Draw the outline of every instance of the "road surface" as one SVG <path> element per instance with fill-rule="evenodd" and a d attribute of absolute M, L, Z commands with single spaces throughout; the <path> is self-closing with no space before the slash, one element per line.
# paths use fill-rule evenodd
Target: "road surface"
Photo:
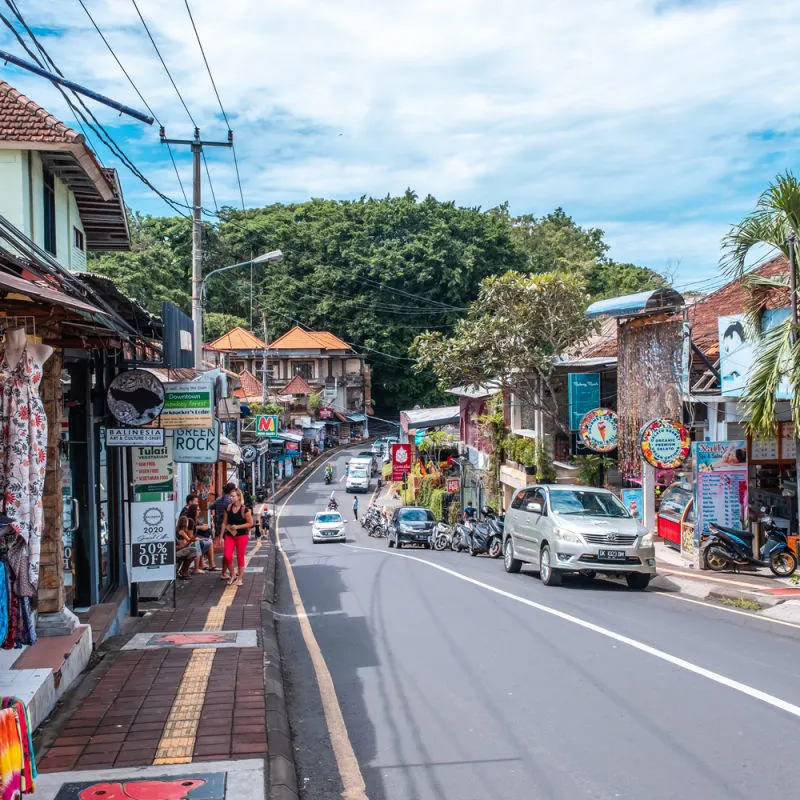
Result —
<path fill-rule="evenodd" d="M 612 581 L 565 580 L 562 588 L 544 587 L 531 570 L 507 576 L 500 560 L 406 548 L 398 553 L 354 524 L 343 480 L 334 487 L 348 525 L 348 544 L 311 544 L 309 522 L 330 494 L 321 469 L 287 501 L 280 517 L 280 537 L 292 574 L 279 564 L 279 630 L 300 785 L 307 800 L 347 797 L 374 800 L 575 800 L 579 798 L 629 798 L 633 800 L 779 800 L 797 795 L 796 756 L 800 742 L 800 628 L 758 620 L 745 613 L 693 603 L 663 592 L 635 593 Z M 346 453 L 332 456 L 337 479 L 343 478 Z M 358 495 L 362 513 L 370 496 Z"/>

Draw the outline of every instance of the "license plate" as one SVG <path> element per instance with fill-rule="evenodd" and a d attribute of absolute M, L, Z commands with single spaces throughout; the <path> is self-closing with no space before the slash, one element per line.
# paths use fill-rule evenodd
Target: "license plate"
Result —
<path fill-rule="evenodd" d="M 616 560 L 625 560 L 627 556 L 624 550 L 608 550 L 600 549 L 599 552 L 599 559 Z"/>

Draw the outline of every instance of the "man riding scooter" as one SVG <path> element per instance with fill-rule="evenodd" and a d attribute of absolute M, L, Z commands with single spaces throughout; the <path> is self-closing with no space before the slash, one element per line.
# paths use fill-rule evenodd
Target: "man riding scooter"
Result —
<path fill-rule="evenodd" d="M 324 479 L 326 485 L 332 483 L 333 473 L 333 469 L 330 463 L 326 465 Z"/>

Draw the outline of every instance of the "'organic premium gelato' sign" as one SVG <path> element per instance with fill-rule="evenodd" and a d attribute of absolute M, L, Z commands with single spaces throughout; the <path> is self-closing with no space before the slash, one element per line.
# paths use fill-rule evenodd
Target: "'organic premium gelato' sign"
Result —
<path fill-rule="evenodd" d="M 662 469 L 676 469 L 682 464 L 689 454 L 690 450 L 690 440 L 689 433 L 686 427 L 678 421 L 664 418 L 650 421 L 640 431 L 640 445 L 642 454 L 646 461 L 654 467 Z"/>

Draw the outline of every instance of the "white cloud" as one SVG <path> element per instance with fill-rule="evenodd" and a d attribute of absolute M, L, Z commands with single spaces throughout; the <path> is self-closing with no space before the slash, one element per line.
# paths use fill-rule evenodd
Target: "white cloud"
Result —
<path fill-rule="evenodd" d="M 405 188 L 487 208 L 508 199 L 513 211 L 543 214 L 560 204 L 582 224 L 605 227 L 614 257 L 661 268 L 671 260 L 687 276 L 715 271 L 720 236 L 753 205 L 759 191 L 777 171 L 791 166 L 797 139 L 800 92 L 791 55 L 800 34 L 800 6 L 793 0 L 671 3 L 654 0 L 555 3 L 550 0 L 408 0 L 401 4 L 378 0 L 311 1 L 193 0 L 192 7 L 219 89 L 235 129 L 247 201 L 251 204 L 301 200 L 311 196 L 351 197 L 402 192 Z M 74 0 L 29 0 L 24 9 L 30 23 L 54 32 L 43 40 L 68 75 L 136 107 L 142 106 Z M 171 136 L 190 136 L 192 127 L 153 51 L 131 3 L 114 0 L 84 0 Z M 182 2 L 138 1 L 181 91 L 204 136 L 220 138 L 226 133 Z M 177 182 L 155 131 L 127 126 L 117 134 L 143 169 L 178 198 Z M 239 194 L 228 153 L 208 152 L 219 201 L 235 205 Z M 62 100 L 42 80 L 8 69 L 3 75 L 61 116 L 67 116 Z M 128 197 L 146 206 L 132 180 L 125 177 Z M 96 112 L 113 130 L 121 121 L 112 111 Z M 788 133 L 780 139 L 747 135 L 764 130 Z M 0 43 L 19 53 L 19 46 L 3 32 Z M 188 178 L 185 152 L 179 154 L 182 170 Z"/>

